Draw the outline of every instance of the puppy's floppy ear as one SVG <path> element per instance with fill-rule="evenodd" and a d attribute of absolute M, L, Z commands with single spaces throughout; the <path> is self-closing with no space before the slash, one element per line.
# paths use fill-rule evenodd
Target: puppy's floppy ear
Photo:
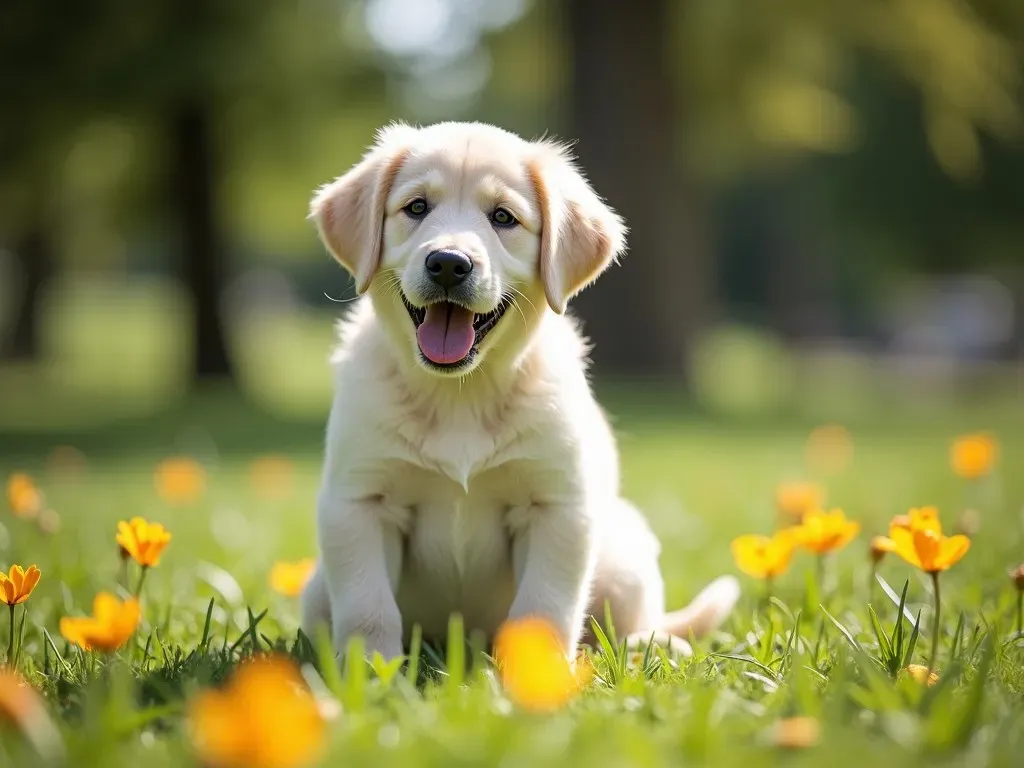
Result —
<path fill-rule="evenodd" d="M 321 239 L 329 251 L 354 276 L 357 293 L 361 294 L 367 290 L 379 266 L 383 241 L 384 208 L 393 182 L 413 143 L 417 130 L 405 124 L 395 123 L 380 130 L 373 145 L 358 163 L 346 173 L 317 190 L 311 202 L 309 217 L 315 221 Z"/>
<path fill-rule="evenodd" d="M 566 147 L 545 140 L 534 145 L 538 151 L 528 164 L 542 214 L 542 225 L 539 269 L 548 304 L 558 314 L 563 314 L 569 300 L 597 278 L 625 249 L 626 226 L 622 220 L 595 192 L 577 167 L 573 158 Z"/>

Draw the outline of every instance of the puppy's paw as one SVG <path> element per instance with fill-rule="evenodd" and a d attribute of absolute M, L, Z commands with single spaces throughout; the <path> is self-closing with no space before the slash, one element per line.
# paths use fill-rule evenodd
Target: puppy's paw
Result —
<path fill-rule="evenodd" d="M 350 639 L 356 635 L 363 638 L 365 658 L 372 658 L 375 653 L 379 653 L 388 662 L 404 653 L 400 621 L 386 620 L 379 616 L 365 616 L 358 619 L 350 617 L 348 621 L 335 622 L 332 634 L 335 650 L 340 660 L 347 652 Z"/>

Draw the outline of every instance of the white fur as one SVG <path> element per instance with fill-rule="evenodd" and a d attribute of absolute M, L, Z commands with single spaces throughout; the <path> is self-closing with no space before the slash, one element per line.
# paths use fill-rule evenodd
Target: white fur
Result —
<path fill-rule="evenodd" d="M 318 192 L 311 212 L 329 249 L 353 274 L 361 275 L 365 294 L 341 326 L 340 344 L 334 356 L 335 394 L 328 425 L 325 463 L 317 517 L 321 562 L 303 597 L 303 628 L 310 637 L 326 624 L 340 653 L 353 633 L 364 635 L 368 652 L 400 656 L 415 622 L 429 639 L 444 640 L 451 613 L 461 612 L 467 627 L 493 636 L 505 619 L 541 614 L 559 629 L 571 658 L 592 614 L 603 621 L 608 600 L 617 633 L 645 639 L 651 635 L 685 650 L 684 636 L 706 634 L 725 618 L 739 594 L 735 579 L 718 579 L 686 610 L 665 614 L 658 542 L 640 513 L 620 496 L 618 455 L 613 435 L 584 374 L 587 349 L 573 321 L 562 313 L 566 300 L 592 280 L 622 251 L 625 230 L 619 218 L 591 191 L 564 148 L 545 142 L 530 142 L 488 125 L 445 123 L 420 129 L 397 125 L 385 130 L 359 166 Z M 452 376 L 429 369 L 418 357 L 414 326 L 397 291 L 419 306 L 425 254 L 438 247 L 457 247 L 471 256 L 478 279 L 472 309 L 484 314 L 511 291 L 518 301 L 484 340 L 471 367 Z M 506 205 L 522 224 L 511 231 L 494 228 L 487 217 L 496 204 Z M 401 209 L 417 193 L 430 198 L 432 211 L 423 221 L 411 221 Z"/>

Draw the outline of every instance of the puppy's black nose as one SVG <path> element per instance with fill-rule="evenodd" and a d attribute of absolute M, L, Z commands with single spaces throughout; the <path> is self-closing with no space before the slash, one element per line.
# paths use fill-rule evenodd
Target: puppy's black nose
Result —
<path fill-rule="evenodd" d="M 473 268 L 473 262 L 466 254 L 456 250 L 443 249 L 431 252 L 427 257 L 425 263 L 426 270 L 432 281 L 446 289 L 452 288 L 463 282 L 471 272 Z"/>

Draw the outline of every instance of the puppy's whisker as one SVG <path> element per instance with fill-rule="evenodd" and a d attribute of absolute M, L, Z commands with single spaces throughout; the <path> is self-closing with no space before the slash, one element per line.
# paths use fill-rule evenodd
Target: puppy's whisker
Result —
<path fill-rule="evenodd" d="M 509 289 L 516 294 L 524 299 L 532 308 L 535 314 L 537 313 L 536 307 L 526 294 L 516 288 L 514 284 L 510 284 Z M 518 311 L 522 318 L 525 326 L 528 326 L 528 322 L 522 309 L 514 296 L 510 296 L 510 302 L 514 308 Z"/>
<path fill-rule="evenodd" d="M 522 291 L 515 287 L 517 283 L 510 283 L 509 288 L 524 299 L 531 307 L 536 314 L 537 310 L 536 307 L 526 294 L 522 292 Z"/>
<path fill-rule="evenodd" d="M 526 317 L 515 296 L 509 296 L 509 302 L 512 307 L 519 313 L 523 321 L 525 327 L 528 325 Z M 514 288 L 511 290 L 515 290 Z"/>

